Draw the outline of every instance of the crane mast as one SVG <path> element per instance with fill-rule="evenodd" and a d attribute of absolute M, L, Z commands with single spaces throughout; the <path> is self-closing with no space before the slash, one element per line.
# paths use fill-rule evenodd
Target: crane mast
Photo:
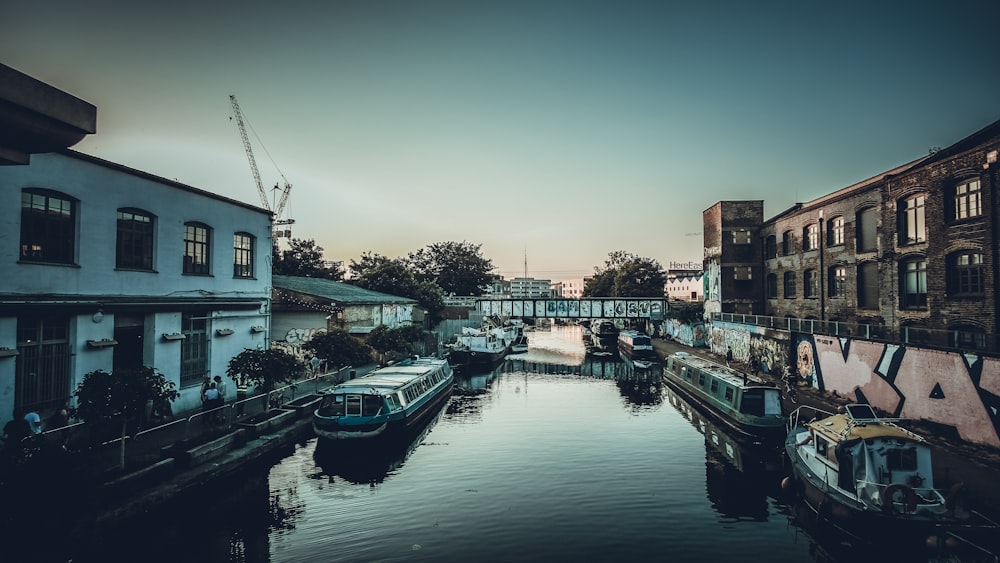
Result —
<path fill-rule="evenodd" d="M 264 208 L 273 213 L 275 225 L 287 225 L 295 223 L 293 219 L 280 219 L 286 205 L 291 188 L 290 184 L 286 181 L 279 202 L 276 207 L 272 209 L 265 190 L 264 190 L 247 131 L 243 115 L 235 95 L 229 95 L 230 100 L 241 136 L 257 189 Z M 290 236 L 290 230 L 276 230 L 274 234 L 278 237 Z"/>

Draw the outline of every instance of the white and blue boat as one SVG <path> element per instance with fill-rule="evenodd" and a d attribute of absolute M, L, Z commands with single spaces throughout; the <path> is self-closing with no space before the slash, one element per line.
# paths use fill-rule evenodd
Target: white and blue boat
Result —
<path fill-rule="evenodd" d="M 649 367 L 648 363 L 658 359 L 650 337 L 644 333 L 632 330 L 620 331 L 618 337 L 618 342 L 619 350 L 629 358 L 637 363 L 642 362 L 639 367 Z"/>
<path fill-rule="evenodd" d="M 449 397 L 454 384 L 454 372 L 447 360 L 430 357 L 415 357 L 374 371 L 362 377 L 344 382 L 322 393 L 322 401 L 313 414 L 313 426 L 317 436 L 324 439 L 342 441 L 369 439 L 417 427 Z"/>

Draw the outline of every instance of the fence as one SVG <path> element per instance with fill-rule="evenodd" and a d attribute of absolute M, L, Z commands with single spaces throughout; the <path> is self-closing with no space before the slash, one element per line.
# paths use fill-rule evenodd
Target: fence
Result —
<path fill-rule="evenodd" d="M 840 322 L 729 313 L 712 313 L 712 320 L 765 327 L 792 332 L 859 338 L 896 344 L 904 344 L 962 352 L 973 351 L 992 353 L 1000 352 L 1000 342 L 994 334 L 990 333 L 950 330 L 942 330 L 911 326 L 903 326 L 896 329 L 885 325 Z"/>
<path fill-rule="evenodd" d="M 244 399 L 237 400 L 209 410 L 184 414 L 149 428 L 133 430 L 122 437 L 103 439 L 96 426 L 81 422 L 26 438 L 24 444 L 27 453 L 60 449 L 85 457 L 87 465 L 97 471 L 111 470 L 120 466 L 123 458 L 126 467 L 140 466 L 163 458 L 165 450 L 176 444 L 199 442 L 226 434 L 238 423 L 252 420 L 301 397 L 318 393 L 346 380 L 354 374 L 353 367 L 349 366 L 337 370 L 309 376 L 294 383 L 266 392 L 256 393 Z"/>

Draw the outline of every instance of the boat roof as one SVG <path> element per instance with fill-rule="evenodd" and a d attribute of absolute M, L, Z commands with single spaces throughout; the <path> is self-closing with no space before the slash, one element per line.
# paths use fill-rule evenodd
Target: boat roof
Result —
<path fill-rule="evenodd" d="M 404 386 L 414 380 L 446 364 L 447 360 L 432 358 L 419 358 L 401 362 L 397 364 L 381 368 L 359 378 L 344 382 L 334 387 L 333 392 L 360 390 L 369 390 L 373 389 L 386 390 L 393 390 Z"/>
<path fill-rule="evenodd" d="M 846 412 L 833 415 L 824 419 L 808 422 L 808 427 L 836 442 L 858 439 L 866 440 L 880 438 L 900 439 L 909 441 L 924 442 L 923 438 L 916 434 L 895 424 L 892 420 L 878 418 L 869 405 L 850 404 L 846 408 Z"/>
<path fill-rule="evenodd" d="M 741 372 L 733 368 L 716 363 L 702 357 L 690 354 L 686 352 L 674 352 L 671 356 L 687 365 L 701 370 L 728 383 L 737 387 L 756 386 L 761 386 L 774 387 L 770 385 L 766 385 L 764 380 L 753 374 Z M 747 385 L 743 384 L 744 374 L 746 377 Z"/>

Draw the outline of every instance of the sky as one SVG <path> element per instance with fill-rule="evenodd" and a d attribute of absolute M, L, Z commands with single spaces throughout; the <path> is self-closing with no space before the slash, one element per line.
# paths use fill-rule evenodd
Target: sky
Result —
<path fill-rule="evenodd" d="M 396 258 L 440 241 L 476 243 L 501 275 L 570 280 L 592 273 L 617 249 L 668 264 L 702 260 L 702 212 L 720 200 L 764 200 L 766 219 L 790 207 L 871 177 L 964 138 L 1000 118 L 1000 71 L 996 38 L 1000 1 L 895 1 L 543 1 L 213 1 L 32 0 L 5 4 L 0 11 L 0 62 L 97 106 L 97 130 L 73 149 L 248 203 L 262 205 L 228 96 L 235 94 L 247 123 L 263 185 L 273 199 L 273 185 L 292 184 L 286 211 L 295 238 L 315 239 L 330 260 L 356 261 L 365 251 Z"/>

